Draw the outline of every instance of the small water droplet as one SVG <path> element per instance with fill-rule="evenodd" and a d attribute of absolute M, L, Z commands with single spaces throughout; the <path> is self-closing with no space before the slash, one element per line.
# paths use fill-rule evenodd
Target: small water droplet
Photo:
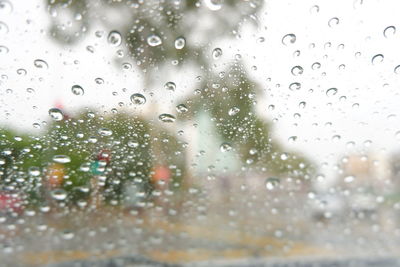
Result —
<path fill-rule="evenodd" d="M 9 1 L 5 0 L 1 0 L 0 3 L 0 14 L 8 14 L 12 13 L 13 9 L 13 7 L 11 3 Z"/>
<path fill-rule="evenodd" d="M 310 12 L 311 14 L 315 14 L 319 12 L 320 9 L 318 5 L 315 5 L 310 8 Z"/>
<path fill-rule="evenodd" d="M 164 89 L 168 90 L 169 91 L 175 91 L 176 87 L 176 84 L 173 82 L 168 82 L 164 85 Z"/>
<path fill-rule="evenodd" d="M 294 66 L 291 70 L 292 75 L 297 76 L 303 74 L 303 68 L 300 66 Z"/>
<path fill-rule="evenodd" d="M 98 131 L 98 132 L 101 136 L 105 136 L 107 137 L 112 135 L 113 133 L 113 131 L 107 128 L 100 128 Z"/>
<path fill-rule="evenodd" d="M 373 57 L 371 61 L 373 65 L 378 64 L 383 62 L 384 58 L 384 56 L 382 54 L 378 54 L 374 56 Z"/>
<path fill-rule="evenodd" d="M 225 142 L 221 144 L 220 147 L 220 151 L 223 152 L 228 152 L 232 150 L 232 147 L 229 143 Z"/>
<path fill-rule="evenodd" d="M 66 199 L 67 197 L 67 192 L 63 189 L 55 189 L 51 191 L 51 197 L 56 200 L 61 201 Z"/>
<path fill-rule="evenodd" d="M 307 102 L 303 101 L 299 103 L 299 108 L 305 109 L 304 108 L 306 107 L 306 103 Z"/>
<path fill-rule="evenodd" d="M 158 46 L 162 44 L 162 40 L 158 35 L 152 34 L 147 37 L 147 42 L 149 46 L 153 47 Z"/>
<path fill-rule="evenodd" d="M 115 47 L 120 46 L 122 42 L 122 38 L 121 34 L 117 31 L 116 32 L 115 30 L 110 32 L 107 39 L 109 44 Z"/>
<path fill-rule="evenodd" d="M 399 65 L 395 67 L 394 70 L 395 74 L 400 74 L 400 65 Z"/>
<path fill-rule="evenodd" d="M 291 33 L 290 34 L 286 34 L 282 39 L 282 44 L 284 44 L 286 46 L 290 44 L 294 44 L 296 41 L 296 35 Z"/>
<path fill-rule="evenodd" d="M 175 41 L 175 48 L 179 50 L 184 48 L 186 43 L 186 41 L 184 37 L 178 37 Z"/>
<path fill-rule="evenodd" d="M 56 121 L 60 121 L 63 120 L 64 116 L 61 110 L 57 108 L 50 108 L 48 112 L 52 119 Z"/>
<path fill-rule="evenodd" d="M 384 29 L 383 34 L 385 38 L 389 38 L 393 36 L 396 32 L 396 30 L 395 26 L 389 26 Z"/>
<path fill-rule="evenodd" d="M 217 60 L 218 59 L 222 56 L 222 53 L 223 55 L 222 49 L 218 48 L 216 48 L 212 51 L 212 55 L 213 59 Z"/>
<path fill-rule="evenodd" d="M 326 95 L 329 97 L 331 97 L 337 94 L 338 90 L 337 88 L 330 88 L 326 91 Z"/>
<path fill-rule="evenodd" d="M 71 162 L 71 160 L 69 156 L 65 155 L 56 155 L 54 156 L 53 157 L 53 161 L 57 163 L 65 164 Z"/>
<path fill-rule="evenodd" d="M 346 183 L 350 183 L 354 181 L 355 180 L 355 176 L 351 175 L 344 177 L 344 182 Z"/>
<path fill-rule="evenodd" d="M 301 84 L 297 82 L 293 82 L 295 83 L 291 83 L 289 86 L 289 89 L 293 91 L 296 90 L 300 90 L 301 88 Z"/>
<path fill-rule="evenodd" d="M 289 157 L 289 155 L 288 154 L 284 152 L 284 154 L 283 152 L 280 156 L 280 159 L 284 161 L 288 159 Z"/>
<path fill-rule="evenodd" d="M 229 109 L 228 114 L 230 116 L 234 116 L 240 112 L 240 109 L 237 107 L 233 107 Z"/>
<path fill-rule="evenodd" d="M 295 143 L 297 139 L 297 136 L 291 136 L 288 138 L 288 142 L 291 143 Z"/>
<path fill-rule="evenodd" d="M 316 62 L 312 64 L 311 68 L 314 70 L 319 69 L 321 66 L 322 65 L 318 62 Z"/>
<path fill-rule="evenodd" d="M 339 24 L 339 18 L 335 17 L 331 18 L 328 22 L 328 26 L 330 27 L 333 27 Z"/>
<path fill-rule="evenodd" d="M 35 61 L 34 59 L 34 65 L 36 68 L 47 69 L 48 69 L 48 65 L 46 61 L 40 59 L 36 59 Z"/>
<path fill-rule="evenodd" d="M 9 49 L 5 46 L 0 45 L 0 55 L 4 55 L 8 53 L 9 51 Z"/>
<path fill-rule="evenodd" d="M 270 177 L 266 179 L 265 186 L 267 190 L 271 191 L 279 187 L 280 181 L 280 179 L 275 177 Z"/>
<path fill-rule="evenodd" d="M 71 88 L 72 93 L 75 95 L 80 96 L 84 95 L 84 89 L 79 85 L 73 85 Z"/>
<path fill-rule="evenodd" d="M 145 104 L 147 100 L 146 99 L 144 95 L 143 97 L 143 95 L 139 93 L 134 93 L 136 94 L 132 94 L 130 98 L 131 102 L 136 105 L 141 105 Z"/>
<path fill-rule="evenodd" d="M 183 104 L 180 104 L 176 106 L 176 108 L 177 112 L 182 113 L 186 113 L 188 110 L 187 106 Z"/>
<path fill-rule="evenodd" d="M 204 2 L 207 8 L 208 8 L 212 11 L 217 11 L 221 9 L 222 8 L 222 4 L 223 0 L 204 0 Z"/>
<path fill-rule="evenodd" d="M 4 24 L 6 23 L 0 21 L 0 35 L 3 35 L 8 33 L 9 32 L 9 28 L 8 28 L 7 24 Z"/>
<path fill-rule="evenodd" d="M 172 123 L 176 120 L 175 116 L 172 115 L 167 113 L 162 113 L 164 114 L 159 115 L 159 119 L 161 122 L 168 123 Z"/>
<path fill-rule="evenodd" d="M 39 176 L 41 172 L 40 173 L 40 168 L 38 167 L 32 166 L 28 168 L 29 175 L 36 177 Z"/>

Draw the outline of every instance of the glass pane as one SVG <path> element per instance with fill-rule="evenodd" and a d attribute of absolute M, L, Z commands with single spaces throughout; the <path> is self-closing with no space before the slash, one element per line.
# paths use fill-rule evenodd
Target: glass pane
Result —
<path fill-rule="evenodd" d="M 399 100 L 400 73 L 398 1 L 358 0 L 354 1 L 236 0 L 43 0 L 20 1 L 0 0 L 0 225 L 0 262 L 6 266 L 161 266 L 165 264 L 209 266 L 399 266 L 400 228 L 400 142 Z"/>

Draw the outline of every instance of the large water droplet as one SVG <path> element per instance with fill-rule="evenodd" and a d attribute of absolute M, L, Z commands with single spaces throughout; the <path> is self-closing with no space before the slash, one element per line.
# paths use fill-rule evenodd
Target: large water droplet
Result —
<path fill-rule="evenodd" d="M 57 163 L 61 163 L 63 164 L 71 162 L 71 160 L 69 156 L 65 155 L 57 155 L 53 156 L 53 161 Z"/>
<path fill-rule="evenodd" d="M 311 68 L 314 70 L 319 69 L 321 66 L 322 65 L 318 62 L 316 62 L 312 64 Z"/>
<path fill-rule="evenodd" d="M 79 85 L 73 85 L 71 89 L 72 93 L 75 95 L 80 96 L 84 95 L 84 89 Z"/>
<path fill-rule="evenodd" d="M 218 59 L 222 56 L 222 53 L 223 55 L 222 49 L 218 48 L 216 48 L 212 51 L 212 55 L 213 59 L 217 60 Z"/>
<path fill-rule="evenodd" d="M 220 151 L 223 152 L 228 152 L 232 150 L 232 147 L 229 143 L 225 142 L 221 144 L 220 147 Z"/>
<path fill-rule="evenodd" d="M 109 44 L 116 47 L 120 45 L 121 45 L 122 41 L 122 37 L 120 33 L 117 31 L 111 31 L 109 34 L 107 39 Z"/>
<path fill-rule="evenodd" d="M 287 35 L 283 36 L 282 40 L 282 44 L 286 45 L 286 46 L 290 44 L 294 44 L 296 41 L 296 35 L 291 33 L 289 34 L 285 34 Z"/>
<path fill-rule="evenodd" d="M 166 113 L 162 113 L 164 114 L 159 115 L 159 119 L 161 122 L 168 123 L 173 123 L 176 119 L 173 115 Z"/>
<path fill-rule="evenodd" d="M 184 47 L 186 43 L 186 41 L 184 37 L 178 37 L 175 41 L 175 48 L 179 50 L 184 48 Z"/>
<path fill-rule="evenodd" d="M 330 88 L 326 91 L 326 95 L 329 97 L 333 96 L 337 94 L 338 90 L 337 88 Z"/>
<path fill-rule="evenodd" d="M 303 74 L 303 68 L 300 66 L 295 66 L 291 69 L 291 73 L 295 76 L 297 76 Z"/>
<path fill-rule="evenodd" d="M 383 34 L 385 38 L 389 38 L 393 36 L 396 32 L 396 30 L 395 26 L 389 26 L 384 29 Z"/>
<path fill-rule="evenodd" d="M 173 82 L 168 82 L 164 85 L 164 89 L 171 91 L 175 91 L 176 88 L 176 84 Z"/>
<path fill-rule="evenodd" d="M 378 54 L 374 56 L 371 61 L 373 65 L 375 65 L 383 62 L 384 58 L 385 57 L 381 54 Z"/>
<path fill-rule="evenodd" d="M 50 108 L 48 112 L 52 119 L 56 121 L 60 121 L 63 120 L 64 116 L 61 110 L 57 108 Z"/>
<path fill-rule="evenodd" d="M 136 94 L 132 94 L 130 98 L 131 102 L 136 105 L 142 105 L 146 103 L 146 97 L 139 93 L 134 93 Z"/>
<path fill-rule="evenodd" d="M 152 34 L 147 37 L 147 41 L 148 45 L 152 46 L 153 47 L 158 46 L 162 44 L 162 40 L 158 35 Z"/>

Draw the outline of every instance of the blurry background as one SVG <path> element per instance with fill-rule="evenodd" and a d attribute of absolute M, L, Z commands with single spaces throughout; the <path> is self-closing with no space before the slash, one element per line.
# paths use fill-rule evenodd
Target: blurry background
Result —
<path fill-rule="evenodd" d="M 296 256 L 331 256 L 379 254 L 389 255 L 398 253 L 400 196 L 398 150 L 400 134 L 398 98 L 400 67 L 397 50 L 400 40 L 396 30 L 398 23 L 397 1 L 242 1 L 238 0 L 170 1 L 16 1 L 0 0 L 0 57 L 1 187 L 0 199 L 3 248 L 3 258 L 14 264 L 40 264 L 99 255 L 141 255 L 158 260 L 176 262 L 212 259 Z M 39 239 L 45 246 L 34 247 Z"/>

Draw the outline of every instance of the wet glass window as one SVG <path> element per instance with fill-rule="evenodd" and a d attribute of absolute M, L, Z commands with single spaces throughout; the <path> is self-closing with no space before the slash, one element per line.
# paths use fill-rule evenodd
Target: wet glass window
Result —
<path fill-rule="evenodd" d="M 318 0 L 40 0 L 22 1 L 0 0 L 0 266 L 375 266 L 400 266 L 400 67 L 399 2 L 395 0 L 322 1 Z"/>

